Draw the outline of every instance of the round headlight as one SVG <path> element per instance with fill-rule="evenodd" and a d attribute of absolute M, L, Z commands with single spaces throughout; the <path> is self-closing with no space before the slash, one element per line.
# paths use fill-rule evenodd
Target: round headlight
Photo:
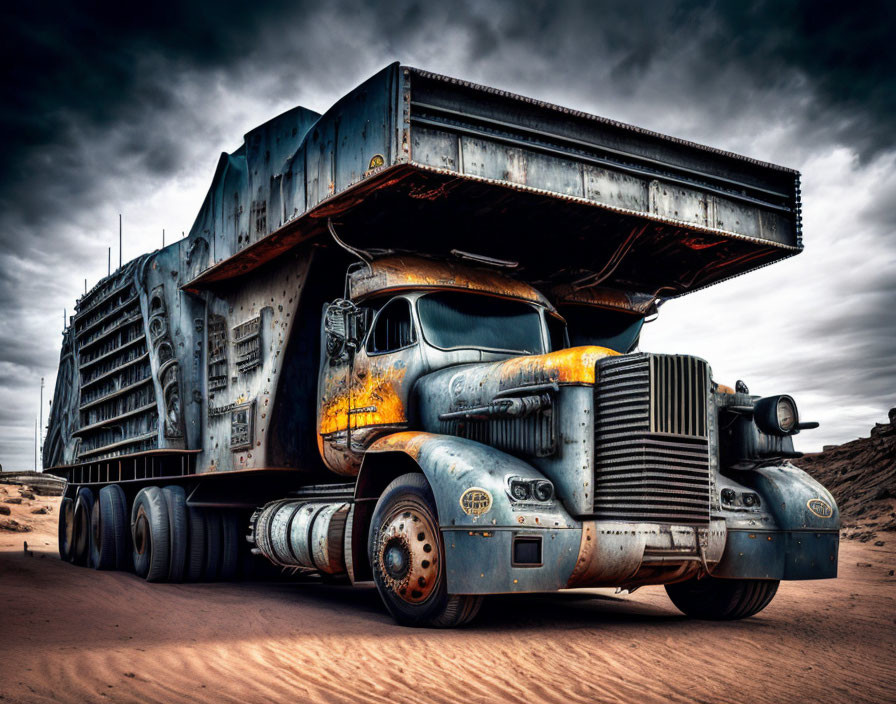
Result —
<path fill-rule="evenodd" d="M 782 395 L 762 398 L 756 401 L 754 408 L 754 420 L 761 431 L 768 434 L 783 436 L 797 431 L 799 427 L 799 419 L 796 404 L 790 396 Z"/>
<path fill-rule="evenodd" d="M 524 501 L 530 498 L 530 487 L 528 483 L 523 481 L 514 481 L 511 483 L 510 490 L 511 496 L 518 501 Z"/>
<path fill-rule="evenodd" d="M 550 481 L 541 480 L 534 483 L 533 492 L 535 498 L 539 501 L 549 501 L 553 495 L 553 487 Z"/>
<path fill-rule="evenodd" d="M 777 423 L 781 430 L 785 432 L 789 432 L 793 430 L 797 423 L 797 413 L 795 405 L 789 397 L 783 396 L 778 399 L 776 406 Z"/>

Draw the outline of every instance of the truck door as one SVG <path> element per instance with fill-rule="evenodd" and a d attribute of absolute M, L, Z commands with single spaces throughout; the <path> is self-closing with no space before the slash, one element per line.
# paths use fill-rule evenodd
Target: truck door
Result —
<path fill-rule="evenodd" d="M 408 401 L 411 387 L 423 370 L 424 364 L 410 300 L 397 296 L 391 300 L 376 314 L 365 344 L 358 349 L 351 368 L 350 395 L 348 414 L 352 450 L 361 452 L 380 436 L 408 428 Z"/>

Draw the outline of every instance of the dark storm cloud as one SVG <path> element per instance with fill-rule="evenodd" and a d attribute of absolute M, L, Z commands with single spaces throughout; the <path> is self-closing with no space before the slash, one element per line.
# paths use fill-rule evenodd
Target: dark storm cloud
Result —
<path fill-rule="evenodd" d="M 317 96 L 319 111 L 387 63 L 395 59 L 615 117 L 730 149 L 755 149 L 759 123 L 787 130 L 790 138 L 776 142 L 783 151 L 750 155 L 795 165 L 821 145 L 845 145 L 867 165 L 894 148 L 896 125 L 893 25 L 887 3 L 779 2 L 545 2 L 315 2 L 111 3 L 50 0 L 6 7 L 0 52 L 3 70 L 0 120 L 4 154 L 0 162 L 0 394 L 28 427 L 32 403 L 20 401 L 25 386 L 56 368 L 62 307 L 73 305 L 72 280 L 105 272 L 105 248 L 116 236 L 115 212 L 187 174 L 212 174 L 218 149 L 238 147 L 241 134 L 255 126 L 215 112 L 247 102 L 282 107 Z M 855 285 L 866 317 L 829 312 L 807 334 L 851 335 L 889 310 L 880 297 L 869 294 L 872 277 Z M 870 368 L 884 367 L 892 336 L 880 327 L 863 337 Z M 870 204 L 876 228 L 896 227 L 891 206 Z M 831 355 L 816 375 L 829 374 L 843 359 Z M 12 439 L 1 438 L 0 450 L 12 446 Z"/>

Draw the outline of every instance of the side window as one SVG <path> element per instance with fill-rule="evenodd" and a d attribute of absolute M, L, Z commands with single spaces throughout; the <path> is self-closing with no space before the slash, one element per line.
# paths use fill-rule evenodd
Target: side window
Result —
<path fill-rule="evenodd" d="M 545 317 L 548 329 L 552 351 L 557 351 L 570 347 L 565 323 L 559 318 L 549 313 L 545 312 Z"/>
<path fill-rule="evenodd" d="M 368 338 L 367 351 L 374 354 L 397 350 L 415 343 L 417 339 L 412 320 L 410 304 L 406 299 L 396 298 L 391 301 L 382 309 L 377 317 L 372 330 Z"/>

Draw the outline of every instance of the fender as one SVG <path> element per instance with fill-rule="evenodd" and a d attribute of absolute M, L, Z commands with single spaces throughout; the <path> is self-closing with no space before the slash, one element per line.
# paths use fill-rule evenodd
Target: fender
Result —
<path fill-rule="evenodd" d="M 526 479 L 545 479 L 544 475 L 524 461 L 488 446 L 468 439 L 418 431 L 405 431 L 379 438 L 367 451 L 358 475 L 355 492 L 355 502 L 346 537 L 346 555 L 352 581 L 370 580 L 370 567 L 366 556 L 369 524 L 376 502 L 383 490 L 394 478 L 408 472 L 419 471 L 425 475 L 433 491 L 442 531 L 488 531 L 492 529 L 574 529 L 579 533 L 581 528 L 568 514 L 556 498 L 546 502 L 530 502 L 514 505 L 507 491 L 506 477 L 514 476 Z M 461 498 L 470 489 L 485 492 L 478 497 L 487 499 L 468 513 L 462 505 Z"/>
<path fill-rule="evenodd" d="M 786 580 L 836 578 L 839 541 L 840 515 L 834 498 L 824 487 L 804 471 L 789 463 L 763 467 L 739 473 L 737 481 L 759 493 L 764 509 L 774 517 L 776 531 L 765 527 L 745 528 L 729 526 L 725 553 L 713 576 L 725 578 L 785 579 Z"/>

